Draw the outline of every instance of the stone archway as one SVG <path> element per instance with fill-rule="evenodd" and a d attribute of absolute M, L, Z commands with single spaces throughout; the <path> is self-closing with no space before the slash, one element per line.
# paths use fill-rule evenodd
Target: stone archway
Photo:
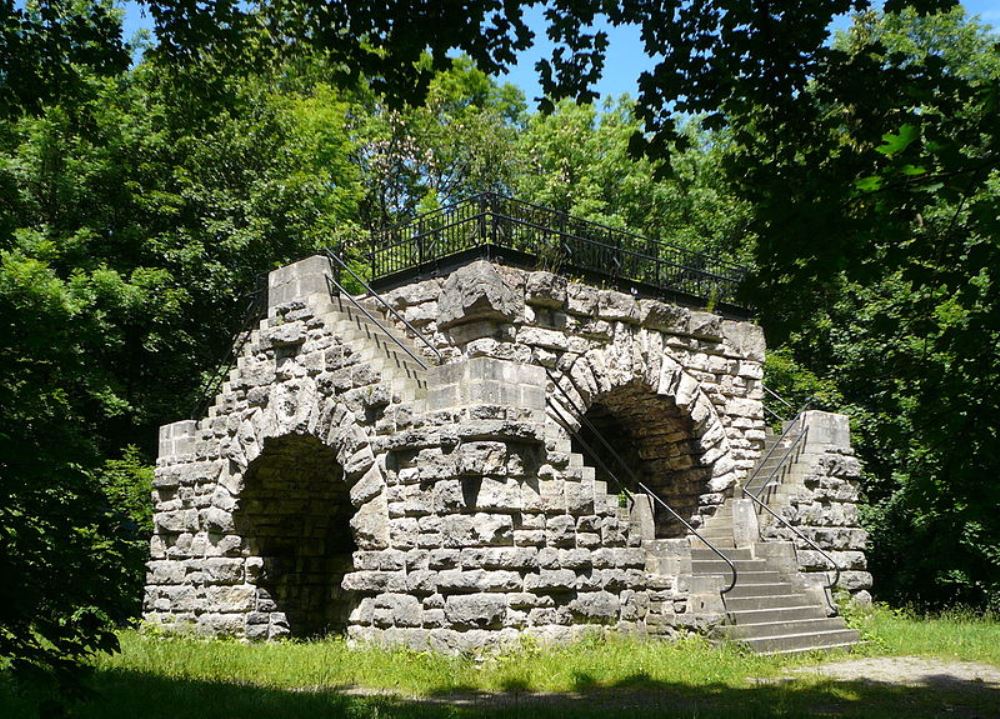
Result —
<path fill-rule="evenodd" d="M 711 463 L 704 461 L 704 452 L 694 423 L 689 415 L 681 410 L 671 398 L 657 394 L 639 382 L 633 382 L 596 397 L 592 401 L 579 431 L 582 441 L 599 457 L 594 463 L 598 479 L 607 481 L 602 465 L 616 474 L 620 480 L 633 484 L 632 474 L 688 521 L 697 521 L 707 495 L 711 495 L 709 484 L 713 475 Z M 656 538 L 670 538 L 684 536 L 687 529 L 667 511 L 654 512 Z M 582 444 L 573 439 L 573 450 L 587 456 Z M 595 430 L 611 445 L 611 450 L 594 435 Z M 614 452 L 627 466 L 627 470 L 613 457 Z"/>
<path fill-rule="evenodd" d="M 287 434 L 265 440 L 261 452 L 247 467 L 237 508 L 233 512 L 234 529 L 243 539 L 250 554 L 259 558 L 260 569 L 256 581 L 258 611 L 268 610 L 271 636 L 286 633 L 296 637 L 308 637 L 346 631 L 349 615 L 356 603 L 355 596 L 342 588 L 343 577 L 352 570 L 352 555 L 356 548 L 350 524 L 353 510 L 343 470 L 334 451 L 311 435 Z"/>
<path fill-rule="evenodd" d="M 739 472 L 722 418 L 699 380 L 661 349 L 641 360 L 640 348 L 649 344 L 648 339 L 633 338 L 632 343 L 626 342 L 600 350 L 595 349 L 580 357 L 563 373 L 553 397 L 563 409 L 557 413 L 559 425 L 568 420 L 573 431 L 586 431 L 580 417 L 581 412 L 618 451 L 639 478 L 682 516 L 696 526 L 715 513 L 726 500 L 737 481 Z M 675 537 L 684 534 L 683 527 L 666 512 L 657 512 L 656 537 Z M 583 439 L 595 449 L 603 444 L 595 440 L 588 442 L 586 432 Z M 615 465 L 609 458 L 601 457 L 612 471 Z M 575 451 L 585 455 L 580 446 L 576 443 Z"/>

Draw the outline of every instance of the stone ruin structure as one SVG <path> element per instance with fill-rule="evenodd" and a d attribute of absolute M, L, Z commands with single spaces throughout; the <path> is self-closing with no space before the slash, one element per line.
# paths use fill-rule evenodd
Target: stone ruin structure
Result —
<path fill-rule="evenodd" d="M 870 583 L 856 503 L 859 467 L 851 451 L 846 417 L 814 411 L 796 417 L 797 430 L 777 435 L 766 426 L 762 387 L 764 335 L 752 322 L 494 261 L 472 259 L 428 278 L 416 278 L 383 291 L 390 313 L 371 297 L 353 298 L 337 291 L 330 259 L 317 255 L 269 273 L 267 315 L 249 335 L 207 415 L 162 427 L 154 491 L 155 513 L 145 598 L 145 620 L 162 630 L 258 640 L 344 633 L 351 639 L 454 652 L 500 646 L 527 635 L 543 640 L 569 640 L 594 627 L 666 637 L 685 630 L 710 631 L 746 642 L 757 651 L 793 651 L 855 642 L 830 603 L 831 558 L 839 567 L 837 588 L 865 597 Z M 769 481 L 754 503 L 743 490 L 762 477 Z"/>

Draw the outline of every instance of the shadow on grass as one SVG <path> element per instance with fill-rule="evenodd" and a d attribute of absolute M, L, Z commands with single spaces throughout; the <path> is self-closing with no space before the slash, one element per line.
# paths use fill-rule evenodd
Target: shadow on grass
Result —
<path fill-rule="evenodd" d="M 734 717 L 745 718 L 817 716 L 844 717 L 904 717 L 912 719 L 946 716 L 961 719 L 1000 719 L 1000 689 L 979 682 L 958 680 L 951 676 L 929 677 L 919 686 L 902 686 L 872 681 L 780 680 L 742 687 L 714 684 L 696 686 L 652 680 L 644 674 L 626 678 L 612 686 L 598 686 L 591 677 L 580 675 L 575 683 L 579 690 L 569 694 L 538 694 L 527 692 L 522 684 L 513 684 L 498 694 L 448 691 L 417 698 L 398 697 L 346 688 L 288 689 L 168 677 L 117 669 L 96 674 L 92 684 L 97 695 L 72 709 L 69 716 L 85 719 L 273 719 L 318 719 L 327 717 L 423 719 L 433 717 L 602 717 Z M 0 717 L 18 719 L 37 716 L 32 698 L 15 696 L 8 685 L 0 684 Z"/>

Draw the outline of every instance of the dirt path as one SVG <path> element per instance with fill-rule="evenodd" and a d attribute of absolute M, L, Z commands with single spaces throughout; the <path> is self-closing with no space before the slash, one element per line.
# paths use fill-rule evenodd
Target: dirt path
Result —
<path fill-rule="evenodd" d="M 967 685 L 992 690 L 1000 690 L 1000 668 L 985 664 L 970 662 L 918 657 L 873 657 L 840 661 L 799 668 L 790 672 L 789 676 L 816 675 L 838 681 L 862 681 L 911 686 L 926 686 L 957 687 Z"/>

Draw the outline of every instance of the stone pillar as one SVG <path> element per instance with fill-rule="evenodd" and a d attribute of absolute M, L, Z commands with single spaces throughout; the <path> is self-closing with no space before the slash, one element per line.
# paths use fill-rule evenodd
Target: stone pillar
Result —
<path fill-rule="evenodd" d="M 182 420 L 159 427 L 159 444 L 157 466 L 165 466 L 193 454 L 198 421 L 192 420 Z"/>
<path fill-rule="evenodd" d="M 478 357 L 434 367 L 429 369 L 428 407 L 431 411 L 451 409 L 481 405 L 503 406 L 543 414 L 545 410 L 545 388 L 546 376 L 544 368 L 485 357 Z M 540 414 L 536 420 L 543 421 L 544 417 Z"/>
<path fill-rule="evenodd" d="M 810 451 L 815 451 L 830 448 L 850 449 L 850 431 L 849 418 L 845 415 L 815 410 L 811 410 L 804 413 L 804 422 L 808 432 L 808 442 Z M 819 448 L 814 445 L 826 445 L 826 447 Z"/>
<path fill-rule="evenodd" d="M 329 296 L 330 290 L 329 279 L 331 275 L 330 261 L 323 255 L 315 255 L 272 271 L 268 274 L 268 311 L 279 305 L 298 300 L 304 301 L 311 296 L 316 295 Z"/>
<path fill-rule="evenodd" d="M 759 539 L 759 528 L 756 508 L 750 499 L 730 499 L 732 505 L 733 531 L 734 542 L 737 548 L 745 548 L 753 546 Z"/>

